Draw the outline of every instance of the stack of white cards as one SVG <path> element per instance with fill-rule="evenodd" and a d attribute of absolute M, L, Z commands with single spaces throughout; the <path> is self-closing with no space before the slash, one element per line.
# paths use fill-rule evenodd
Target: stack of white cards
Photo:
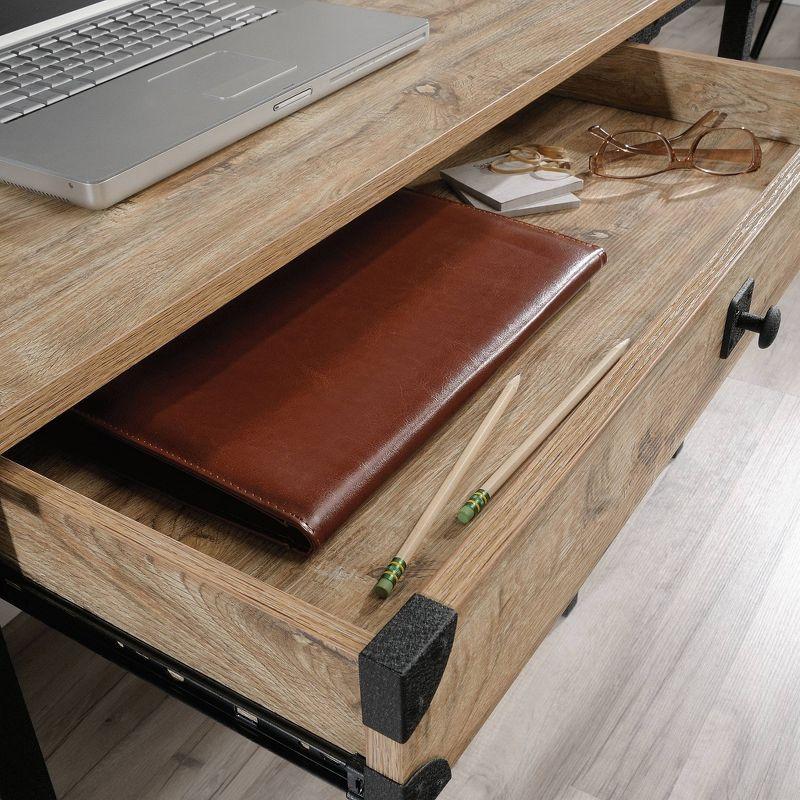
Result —
<path fill-rule="evenodd" d="M 442 177 L 462 200 L 478 208 L 509 216 L 523 216 L 579 207 L 580 199 L 573 193 L 583 188 L 583 181 L 578 177 L 555 171 L 541 170 L 529 172 L 503 173 L 492 171 L 489 166 L 498 156 L 446 169 L 441 172 Z M 513 167 L 513 163 L 506 162 L 506 166 Z"/>

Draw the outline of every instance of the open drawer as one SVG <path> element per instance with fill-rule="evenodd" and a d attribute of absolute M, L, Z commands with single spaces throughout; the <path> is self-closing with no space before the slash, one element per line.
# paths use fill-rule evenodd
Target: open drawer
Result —
<path fill-rule="evenodd" d="M 595 145 L 585 129 L 596 122 L 611 130 L 642 126 L 674 133 L 712 107 L 730 112 L 730 123 L 749 127 L 762 138 L 763 166 L 755 173 L 727 179 L 680 171 L 638 181 L 608 181 L 587 176 L 580 209 L 536 218 L 532 221 L 605 246 L 610 261 L 585 290 L 537 334 L 412 460 L 368 501 L 323 550 L 306 560 L 65 453 L 42 431 L 0 460 L 0 557 L 21 574 L 149 645 L 342 749 L 367 757 L 367 800 L 418 771 L 434 796 L 447 776 L 447 764 L 456 760 L 604 552 L 713 394 L 745 343 L 723 361 L 720 350 L 728 305 L 748 278 L 756 280 L 752 311 L 760 313 L 777 300 L 797 269 L 800 162 L 800 74 L 638 46 L 623 46 L 498 127 L 447 161 L 454 164 L 532 141 L 563 145 L 583 166 Z M 414 523 L 504 382 L 518 371 L 524 378 L 513 407 L 476 463 L 485 474 L 564 397 L 575 380 L 613 344 L 628 336 L 633 344 L 621 361 L 470 526 L 463 528 L 452 518 L 442 519 L 391 598 L 383 603 L 370 595 L 376 578 Z M 416 184 L 425 191 L 448 193 L 430 174 Z M 475 474 L 458 489 L 453 505 L 475 488 Z"/>

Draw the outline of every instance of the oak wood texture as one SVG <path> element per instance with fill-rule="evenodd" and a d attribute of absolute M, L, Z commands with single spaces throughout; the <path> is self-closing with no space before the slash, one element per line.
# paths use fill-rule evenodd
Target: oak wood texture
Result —
<path fill-rule="evenodd" d="M 356 751 L 361 744 L 357 656 L 369 640 L 364 633 L 320 610 L 276 591 L 220 563 L 211 566 L 193 550 L 5 459 L 0 465 L 0 556 L 13 563 L 24 573 L 74 603 L 99 613 L 105 620 L 187 664 L 202 664 L 204 673 L 280 713 L 301 721 L 305 728 Z M 305 688 L 300 695 L 294 691 L 299 684 Z"/>
<path fill-rule="evenodd" d="M 622 356 L 631 343 L 626 339 L 616 345 L 597 362 L 576 384 L 536 430 L 526 437 L 494 473 L 487 478 L 481 486 L 491 497 L 520 467 L 589 393 Z"/>
<path fill-rule="evenodd" d="M 730 788 L 736 800 L 793 798 L 800 794 L 797 679 L 791 677 L 800 662 L 800 641 L 795 635 L 800 599 L 794 589 L 798 540 L 800 441 L 798 398 L 765 387 L 776 364 L 754 361 L 744 380 L 740 370 L 750 352 L 779 354 L 781 371 L 792 372 L 798 332 L 783 331 L 771 350 L 758 351 L 753 341 L 687 438 L 682 454 L 667 467 L 583 586 L 580 603 L 569 619 L 556 625 L 461 758 L 440 800 L 532 800 L 532 786 L 537 800 L 604 800 L 621 791 L 631 800 L 658 797 L 674 800 L 716 800 Z M 5 631 L 59 797 L 74 800 L 249 800 L 277 796 L 291 800 L 342 800 L 339 791 L 235 735 L 36 622 L 22 616 Z M 800 313 L 800 278 L 779 302 L 787 321 Z"/>
<path fill-rule="evenodd" d="M 90 212 L 8 187 L 0 188 L 0 450 L 4 450 L 303 251 L 676 5 L 679 0 L 564 0 L 557 7 L 546 0 L 477 0 L 465 8 L 460 0 L 371 0 L 369 6 L 431 18 L 431 40 L 421 51 L 240 142 L 106 212 Z"/>
<path fill-rule="evenodd" d="M 422 590 L 441 567 L 459 553 L 471 534 L 448 515 L 432 530 L 415 559 L 415 567 L 385 603 L 370 597 L 386 554 L 391 555 L 411 531 L 467 439 L 480 423 L 501 387 L 511 377 L 521 371 L 524 379 L 513 405 L 476 461 L 484 475 L 496 468 L 518 443 L 541 423 L 575 383 L 613 344 L 629 336 L 635 342 L 705 263 L 709 262 L 732 225 L 756 202 L 795 148 L 766 141 L 763 169 L 726 183 L 701 175 L 680 181 L 664 175 L 650 182 L 624 183 L 588 178 L 579 209 L 536 219 L 562 231 L 605 246 L 610 262 L 567 307 L 531 340 L 457 416 L 371 498 L 320 552 L 306 561 L 239 529 L 190 510 L 156 492 L 107 474 L 59 453 L 31 457 L 30 465 L 49 477 L 179 541 L 270 586 L 325 609 L 334 616 L 374 634 L 412 594 Z M 560 142 L 585 161 L 595 144 L 585 131 L 593 121 L 612 126 L 670 123 L 600 106 L 549 98 L 537 103 L 457 157 L 468 161 L 527 138 Z M 468 476 L 459 487 L 464 496 L 474 489 L 474 476 Z M 447 193 L 438 182 L 430 189 Z"/>
<path fill-rule="evenodd" d="M 100 574 L 82 550 L 112 551 L 134 573 L 143 567 L 162 593 L 159 613 L 169 617 L 173 593 L 183 616 L 181 585 L 212 580 L 219 593 L 202 610 L 215 618 L 214 605 L 241 602 L 241 593 L 224 589 L 230 573 L 275 601 L 268 618 L 294 619 L 293 605 L 300 604 L 325 634 L 314 644 L 331 645 L 348 665 L 359 642 L 368 640 L 415 591 L 458 609 L 459 629 L 448 669 L 428 715 L 407 745 L 401 747 L 370 733 L 365 748 L 370 765 L 401 781 L 423 760 L 439 754 L 455 760 L 604 550 L 730 366 L 717 359 L 725 307 L 746 276 L 757 276 L 755 310 L 778 296 L 795 266 L 791 263 L 800 157 L 791 144 L 765 141 L 763 169 L 731 181 L 669 173 L 647 181 L 611 182 L 587 176 L 580 208 L 535 221 L 607 247 L 610 264 L 505 366 L 481 392 L 347 523 L 321 554 L 302 560 L 237 529 L 184 508 L 155 492 L 102 472 L 46 442 L 31 442 L 13 455 L 41 476 L 5 462 L 2 473 L 8 494 L 33 481 L 21 494 L 52 496 L 78 510 L 67 516 L 50 513 L 43 520 L 11 500 L 14 518 L 1 528 L 3 556 L 24 566 L 34 565 L 45 585 L 65 595 L 60 561 L 66 558 L 86 584 L 78 603 L 102 614 L 106 605 L 125 613 L 128 584 Z M 524 375 L 516 400 L 479 459 L 487 472 L 497 466 L 567 393 L 576 379 L 622 338 L 634 342 L 622 360 L 467 531 L 451 518 L 436 526 L 418 554 L 416 568 L 385 603 L 369 596 L 378 574 L 375 553 L 392 551 L 409 531 L 501 387 L 515 373 Z M 572 100 L 545 97 L 449 160 L 468 161 L 525 140 L 561 144 L 584 164 L 594 145 L 585 131 L 590 124 L 680 129 L 680 123 Z M 195 641 L 179 642 L 195 659 L 189 665 L 207 672 L 227 660 L 226 641 L 212 640 L 201 654 Z M 142 544 L 115 530 L 121 514 L 131 518 L 138 536 L 167 549 L 166 567 L 147 559 Z M 329 738 L 352 748 L 357 707 L 336 716 L 342 728 Z M 267 669 L 249 675 L 248 697 L 268 697 Z M 163 639 L 133 613 L 136 635 L 159 647 Z M 295 673 L 304 666 L 303 649 L 284 639 Z M 256 646 L 268 648 L 274 629 L 265 625 Z M 178 582 L 171 571 L 193 550 Z M 307 692 L 306 684 L 297 684 L 286 703 Z M 505 585 L 527 586 L 522 595 L 502 591 Z M 51 552 L 43 545 L 51 539 L 64 545 Z M 79 516 L 102 520 L 102 525 L 82 523 Z M 466 493 L 474 487 L 472 476 L 460 488 Z M 447 194 L 438 182 L 425 189 Z"/>
<path fill-rule="evenodd" d="M 712 108 L 724 108 L 730 115 L 725 124 L 750 128 L 756 135 L 800 144 L 800 129 L 797 124 L 800 114 L 800 96 L 797 72 L 788 69 L 640 45 L 623 45 L 600 58 L 559 86 L 557 92 L 563 96 L 602 102 L 619 107 L 657 114 L 692 123 Z"/>
<path fill-rule="evenodd" d="M 731 298 L 747 277 L 754 276 L 764 305 L 777 300 L 797 271 L 795 254 L 800 243 L 800 232 L 794 222 L 800 212 L 800 155 L 798 151 L 759 202 L 735 225 L 712 259 L 665 308 L 590 396 L 591 402 L 580 405 L 507 486 L 514 502 L 491 504 L 469 529 L 470 536 L 424 589 L 424 594 L 459 611 L 459 630 L 441 684 L 425 718 L 405 746 L 368 730 L 367 763 L 396 780 L 404 780 L 433 756 L 456 760 L 565 608 L 716 391 L 743 348 L 726 361 L 719 358 L 721 324 Z"/>
<path fill-rule="evenodd" d="M 443 800 L 527 800 L 534 785 L 537 800 L 561 800 L 560 788 L 569 783 L 595 798 L 704 800 L 796 797 L 800 791 L 796 726 L 799 706 L 796 678 L 787 680 L 798 665 L 797 596 L 786 583 L 788 564 L 797 557 L 799 505 L 796 490 L 800 460 L 798 398 L 728 378 L 687 438 L 680 456 L 669 464 L 585 584 L 573 615 L 554 629 L 461 758 Z M 792 315 L 800 309 L 783 297 L 781 308 Z M 784 350 L 783 369 L 792 370 L 791 350 Z"/>

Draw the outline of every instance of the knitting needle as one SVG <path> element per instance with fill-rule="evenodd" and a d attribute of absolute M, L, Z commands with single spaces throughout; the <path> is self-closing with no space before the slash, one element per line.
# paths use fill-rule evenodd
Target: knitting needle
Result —
<path fill-rule="evenodd" d="M 499 489 L 531 455 L 616 363 L 627 349 L 631 339 L 626 339 L 616 345 L 596 364 L 588 372 L 566 397 L 530 435 L 517 447 L 500 467 L 463 503 L 456 518 L 463 524 L 467 524 L 478 515 Z"/>
<path fill-rule="evenodd" d="M 507 384 L 460 455 L 441 486 L 423 513 L 398 553 L 391 561 L 374 587 L 374 594 L 383 599 L 388 597 L 402 577 L 410 561 L 432 527 L 436 517 L 443 508 L 453 490 L 465 474 L 471 462 L 481 446 L 486 440 L 515 395 L 520 383 L 521 375 L 516 375 Z"/>

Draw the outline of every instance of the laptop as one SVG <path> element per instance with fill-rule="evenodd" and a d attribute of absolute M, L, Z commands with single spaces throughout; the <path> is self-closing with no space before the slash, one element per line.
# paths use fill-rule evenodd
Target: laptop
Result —
<path fill-rule="evenodd" d="M 135 2 L 128 0 L 0 0 L 0 180 L 93 209 L 107 208 L 204 157 L 421 47 L 428 38 L 428 20 L 356 7 L 305 0 L 158 0 Z"/>

